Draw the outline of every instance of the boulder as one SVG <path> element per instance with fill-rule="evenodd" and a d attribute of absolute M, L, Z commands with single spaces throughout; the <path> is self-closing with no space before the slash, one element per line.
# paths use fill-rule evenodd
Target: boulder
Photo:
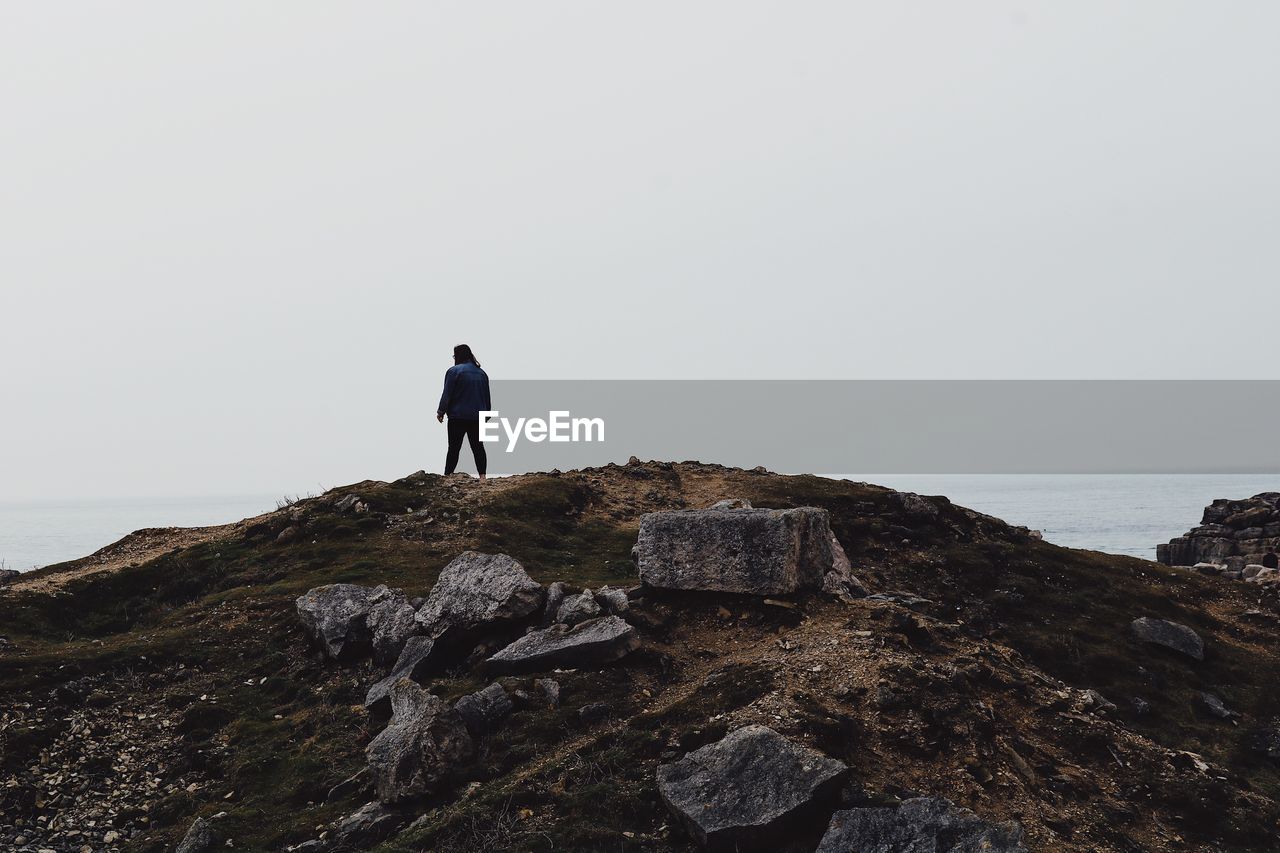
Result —
<path fill-rule="evenodd" d="M 712 504 L 708 509 L 719 510 L 744 509 L 751 509 L 753 507 L 750 501 L 742 498 L 736 498 L 732 499 L 723 499 Z"/>
<path fill-rule="evenodd" d="M 639 536 L 633 552 L 642 583 L 652 587 L 683 590 L 703 590 L 760 595 L 788 594 L 804 589 L 821 589 L 826 573 L 834 568 L 828 512 L 819 508 L 806 507 L 794 509 L 722 509 L 690 510 L 650 513 L 642 516 Z"/>
<path fill-rule="evenodd" d="M 753 725 L 733 731 L 720 740 L 692 752 L 677 762 L 660 765 L 657 771 L 658 791 L 665 805 L 701 845 L 732 849 L 760 848 L 776 844 L 789 825 L 834 796 L 848 771 L 845 764 L 792 741 L 765 726 Z"/>
<path fill-rule="evenodd" d="M 497 726 L 513 709 L 513 704 L 506 691 L 500 683 L 496 682 L 481 690 L 462 697 L 455 703 L 454 708 L 463 721 L 473 738 L 482 736 L 494 730 Z"/>
<path fill-rule="evenodd" d="M 543 602 L 543 588 L 530 578 L 521 565 L 511 557 L 501 554 L 484 554 L 468 551 L 451 561 L 442 571 L 428 598 L 415 617 L 426 635 L 436 641 L 437 646 L 465 644 L 474 640 L 476 632 L 488 627 L 523 620 L 537 613 Z"/>
<path fill-rule="evenodd" d="M 1178 652 L 1199 661 L 1204 660 L 1204 644 L 1199 635 L 1189 627 L 1169 621 L 1147 617 L 1134 619 L 1130 627 L 1136 637 L 1144 642 L 1162 646 Z"/>
<path fill-rule="evenodd" d="M 835 812 L 816 853 L 953 853 L 1025 853 L 1020 825 L 1013 822 L 993 824 L 983 820 L 969 810 L 958 807 L 943 797 L 923 797 L 906 800 L 896 807 L 857 808 Z"/>
<path fill-rule="evenodd" d="M 473 752 L 473 742 L 462 719 L 454 709 L 409 679 L 401 679 L 390 690 L 392 718 L 388 726 L 369 743 L 366 753 L 378 798 L 382 803 L 393 804 L 433 793 L 441 787 L 455 767 L 470 758 Z"/>
<path fill-rule="evenodd" d="M 385 586 L 374 589 L 346 583 L 339 583 L 312 589 L 296 600 L 296 610 L 305 631 L 329 658 L 336 660 L 351 660 L 367 652 L 370 646 L 371 637 L 367 624 L 367 617 L 373 606 L 385 598 Z"/>
<path fill-rule="evenodd" d="M 18 570 L 12 569 L 0 569 L 0 586 L 2 586 L 17 579 L 21 574 Z"/>
<path fill-rule="evenodd" d="M 407 640 L 389 675 L 372 685 L 366 695 L 365 706 L 373 711 L 384 714 L 389 710 L 391 689 L 402 677 L 421 682 L 429 670 L 434 643 L 429 637 L 415 635 Z"/>
<path fill-rule="evenodd" d="M 371 608 L 366 621 L 371 636 L 375 661 L 386 664 L 395 661 L 401 652 L 408 638 L 418 632 L 419 627 L 415 620 L 416 611 L 404 594 L 398 591 L 387 590 L 385 597 Z"/>
<path fill-rule="evenodd" d="M 175 849 L 175 853 L 206 853 L 214 848 L 217 843 L 217 839 L 210 823 L 202 818 L 197 817 L 191 825 L 183 838 Z"/>
<path fill-rule="evenodd" d="M 601 609 L 590 589 L 586 589 L 582 593 L 566 597 L 558 608 L 555 621 L 572 626 L 596 617 L 600 615 Z"/>
<path fill-rule="evenodd" d="M 605 586 L 596 592 L 594 598 L 601 611 L 610 615 L 622 615 L 630 610 L 630 602 L 626 590 Z"/>
<path fill-rule="evenodd" d="M 337 851 L 349 850 L 354 851 L 368 850 L 390 836 L 405 823 L 405 818 L 399 813 L 378 802 L 370 802 L 341 820 L 332 835 L 329 849 Z"/>
<path fill-rule="evenodd" d="M 526 634 L 497 653 L 486 662 L 485 667 L 493 673 L 518 673 L 543 671 L 561 667 L 569 668 L 612 663 L 639 647 L 640 639 L 634 628 L 617 616 L 605 616 L 570 627 L 560 624 Z"/>

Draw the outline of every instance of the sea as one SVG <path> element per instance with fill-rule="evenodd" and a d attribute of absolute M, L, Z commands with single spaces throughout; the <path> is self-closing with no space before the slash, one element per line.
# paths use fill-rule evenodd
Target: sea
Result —
<path fill-rule="evenodd" d="M 945 495 L 953 502 L 1042 532 L 1046 540 L 1064 546 L 1154 559 L 1155 547 L 1199 524 L 1204 506 L 1219 498 L 1241 499 L 1263 491 L 1280 491 L 1280 475 L 1219 475 L 1209 474 L 1093 475 L 854 474 L 829 476 L 873 483 L 927 495 Z M 0 567 L 24 571 L 85 556 L 137 529 L 149 527 L 189 527 L 228 523 L 276 509 L 276 495 L 242 495 L 234 496 L 14 502 L 0 502 Z"/>

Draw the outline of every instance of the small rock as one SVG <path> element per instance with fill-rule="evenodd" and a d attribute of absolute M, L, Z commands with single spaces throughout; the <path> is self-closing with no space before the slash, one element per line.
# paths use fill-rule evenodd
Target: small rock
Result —
<path fill-rule="evenodd" d="M 557 613 L 566 596 L 566 585 L 561 582 L 554 582 L 547 587 L 545 601 L 541 623 L 545 627 L 557 622 Z"/>
<path fill-rule="evenodd" d="M 403 677 L 419 682 L 425 677 L 431 667 L 431 658 L 435 643 L 427 636 L 416 635 L 408 639 L 389 675 L 372 685 L 366 695 L 365 706 L 380 713 L 385 713 L 389 708 L 389 698 L 392 687 Z"/>
<path fill-rule="evenodd" d="M 460 698 L 454 705 L 454 710 L 460 715 L 472 737 L 480 737 L 495 729 L 504 717 L 511 713 L 513 705 L 506 691 L 500 683 L 495 682 L 484 689 Z"/>
<path fill-rule="evenodd" d="M 1228 709 L 1220 698 L 1213 694 L 1203 691 L 1200 695 L 1201 704 L 1209 714 L 1220 719 L 1232 719 L 1240 715 Z"/>
<path fill-rule="evenodd" d="M 340 849 L 368 850 L 387 838 L 405 823 L 403 816 L 378 802 L 370 802 L 342 820 L 335 829 L 331 841 L 331 846 Z"/>
<path fill-rule="evenodd" d="M 610 704 L 603 702 L 593 702 L 582 706 L 578 712 L 579 719 L 585 723 L 590 724 L 595 724 L 606 720 L 610 715 L 612 710 Z"/>
<path fill-rule="evenodd" d="M 547 678 L 541 678 L 535 680 L 534 684 L 542 694 L 550 708 L 554 709 L 559 707 L 561 689 L 559 683 L 553 679 Z"/>
<path fill-rule="evenodd" d="M 342 514 L 355 509 L 357 504 L 362 502 L 360 496 L 356 495 L 347 495 L 336 500 L 333 506 L 336 512 Z"/>
<path fill-rule="evenodd" d="M 213 848 L 217 842 L 212 826 L 202 818 L 197 817 L 182 840 L 175 849 L 175 853 L 205 853 Z"/>
<path fill-rule="evenodd" d="M 580 594 L 566 597 L 557 610 L 556 621 L 571 626 L 595 618 L 600 615 L 601 609 L 590 589 L 586 589 Z"/>
<path fill-rule="evenodd" d="M 625 590 L 605 586 L 595 593 L 595 600 L 601 611 L 609 615 L 622 615 L 629 611 L 630 605 L 629 598 Z"/>

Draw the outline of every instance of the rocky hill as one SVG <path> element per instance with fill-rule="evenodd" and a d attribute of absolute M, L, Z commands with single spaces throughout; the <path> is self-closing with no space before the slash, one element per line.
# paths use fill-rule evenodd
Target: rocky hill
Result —
<path fill-rule="evenodd" d="M 362 482 L 205 535 L 187 530 L 166 549 L 153 536 L 135 558 L 45 569 L 0 591 L 0 849 L 11 850 L 486 850 L 908 849 L 1093 850 L 1275 850 L 1280 842 L 1280 608 L 1252 585 L 1141 560 L 1059 548 L 947 501 L 860 484 L 699 464 L 638 463 L 478 482 L 419 473 L 393 483 Z M 757 508 L 650 516 L 739 498 Z"/>

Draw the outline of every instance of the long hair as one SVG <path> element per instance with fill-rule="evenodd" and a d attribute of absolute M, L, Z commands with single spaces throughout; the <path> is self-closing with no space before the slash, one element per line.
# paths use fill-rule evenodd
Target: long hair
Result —
<path fill-rule="evenodd" d="M 454 347 L 453 353 L 455 365 L 470 363 L 480 368 L 480 364 L 474 355 L 469 345 L 464 344 L 460 344 Z"/>

